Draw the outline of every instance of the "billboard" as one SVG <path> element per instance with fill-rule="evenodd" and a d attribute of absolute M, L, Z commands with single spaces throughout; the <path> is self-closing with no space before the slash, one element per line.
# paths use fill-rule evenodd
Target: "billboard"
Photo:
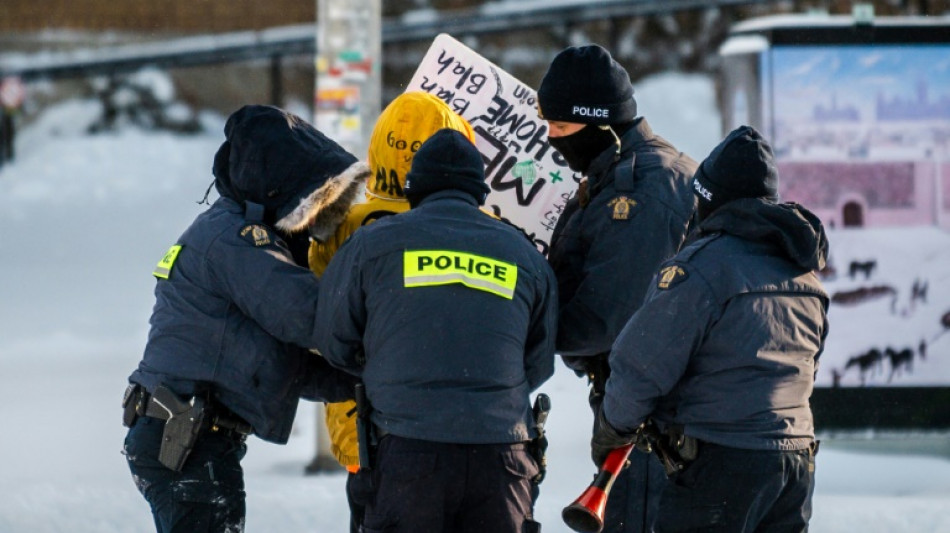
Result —
<path fill-rule="evenodd" d="M 783 178 L 784 194 L 813 209 L 828 225 L 850 227 L 934 225 L 950 229 L 950 48 L 948 44 L 924 45 L 776 46 L 771 49 L 769 61 L 763 61 L 764 77 L 772 80 L 773 141 Z"/>
<path fill-rule="evenodd" d="M 849 22 L 817 24 L 809 18 L 795 19 L 750 20 L 719 50 L 723 57 L 721 104 L 724 131 L 749 123 L 769 137 L 775 150 L 782 200 L 800 203 L 819 215 L 828 232 L 830 248 L 829 266 L 819 274 L 831 299 L 828 338 L 820 361 L 813 400 L 817 421 L 824 427 L 950 427 L 950 412 L 943 405 L 950 397 L 950 53 L 949 33 L 916 22 L 876 20 L 873 26 L 856 26 Z"/>
<path fill-rule="evenodd" d="M 907 387 L 945 386 L 950 380 L 950 350 L 942 315 L 950 309 L 950 235 L 940 229 L 948 227 L 950 210 L 950 44 L 899 45 L 774 46 L 761 64 L 771 92 L 763 101 L 771 101 L 772 137 L 781 176 L 781 196 L 803 204 L 820 216 L 827 227 L 853 230 L 832 233 L 832 270 L 825 271 L 825 283 L 832 297 L 831 329 L 817 384 L 830 387 L 865 386 Z"/>

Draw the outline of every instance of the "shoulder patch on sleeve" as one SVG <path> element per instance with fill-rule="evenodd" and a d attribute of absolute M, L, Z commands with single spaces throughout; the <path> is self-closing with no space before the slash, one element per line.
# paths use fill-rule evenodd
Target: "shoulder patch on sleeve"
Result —
<path fill-rule="evenodd" d="M 270 233 L 270 231 L 264 226 L 257 224 L 251 224 L 241 228 L 240 235 L 242 238 L 255 246 L 265 246 L 271 244 L 274 240 Z"/>
<path fill-rule="evenodd" d="M 687 279 L 689 275 L 687 270 L 681 265 L 674 264 L 661 269 L 658 277 L 657 288 L 663 290 L 667 290 Z"/>
<path fill-rule="evenodd" d="M 629 220 L 635 214 L 635 210 L 639 204 L 636 200 L 625 195 L 619 195 L 608 202 L 607 205 L 611 212 L 611 218 L 614 220 Z"/>
<path fill-rule="evenodd" d="M 153 272 L 154 276 L 161 279 L 168 279 L 170 275 L 173 266 L 178 255 L 182 248 L 181 244 L 175 244 L 169 248 L 169 250 L 165 253 Z"/>

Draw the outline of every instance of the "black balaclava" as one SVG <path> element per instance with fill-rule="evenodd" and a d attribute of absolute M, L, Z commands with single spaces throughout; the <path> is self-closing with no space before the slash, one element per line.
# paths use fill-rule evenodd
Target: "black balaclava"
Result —
<path fill-rule="evenodd" d="M 572 134 L 560 137 L 549 137 L 548 141 L 550 145 L 558 151 L 568 164 L 569 168 L 576 172 L 585 173 L 593 160 L 611 145 L 616 145 L 618 139 L 612 131 L 596 125 L 589 124 Z"/>

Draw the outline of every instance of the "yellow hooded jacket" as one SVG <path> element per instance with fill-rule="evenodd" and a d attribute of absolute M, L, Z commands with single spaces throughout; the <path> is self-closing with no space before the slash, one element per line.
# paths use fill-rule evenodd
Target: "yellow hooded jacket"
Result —
<path fill-rule="evenodd" d="M 318 277 L 322 275 L 335 252 L 350 235 L 358 229 L 382 217 L 406 211 L 410 208 L 403 191 L 406 175 L 409 171 L 414 153 L 428 137 L 440 129 L 449 128 L 462 132 L 474 143 L 474 133 L 470 124 L 435 96 L 422 92 L 408 92 L 400 95 L 385 108 L 379 117 L 372 133 L 368 150 L 368 162 L 371 174 L 366 186 L 365 201 L 352 206 L 341 223 L 324 237 L 317 235 L 309 248 L 309 266 Z M 352 473 L 359 469 L 358 447 L 356 432 L 355 401 L 326 404 L 326 419 L 333 456 Z"/>

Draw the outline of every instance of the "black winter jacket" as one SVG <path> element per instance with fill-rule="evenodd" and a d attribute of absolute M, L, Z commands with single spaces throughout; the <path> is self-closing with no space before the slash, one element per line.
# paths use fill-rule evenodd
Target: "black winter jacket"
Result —
<path fill-rule="evenodd" d="M 641 117 L 622 137 L 619 158 L 612 147 L 596 158 L 588 170 L 586 191 L 583 187 L 568 204 L 553 231 L 549 259 L 558 280 L 559 291 L 558 354 L 570 356 L 588 356 L 606 354 L 625 323 L 642 302 L 651 278 L 661 262 L 673 256 L 685 238 L 695 205 L 695 199 L 689 182 L 697 166 L 695 161 L 652 132 L 646 120 Z"/>
<path fill-rule="evenodd" d="M 300 396 L 315 400 L 339 400 L 352 397 L 353 381 L 342 377 L 320 357 L 303 349 L 317 345 L 315 320 L 319 283 L 310 271 L 295 264 L 283 241 L 268 226 L 246 222 L 243 208 L 229 198 L 219 198 L 206 212 L 202 213 L 177 241 L 181 248 L 166 279 L 158 279 L 155 288 L 156 303 L 150 321 L 151 326 L 143 359 L 129 379 L 151 390 L 162 383 L 184 397 L 209 390 L 213 398 L 249 422 L 260 439 L 281 443 L 287 442 Z"/>
<path fill-rule="evenodd" d="M 544 258 L 520 231 L 481 212 L 471 195 L 452 189 L 429 194 L 417 207 L 359 229 L 337 252 L 323 275 L 317 317 L 319 350 L 332 364 L 363 377 L 375 424 L 394 435 L 429 441 L 468 444 L 521 442 L 534 437 L 529 395 L 553 374 L 554 337 L 556 326 L 556 281 Z"/>
<path fill-rule="evenodd" d="M 261 439 L 284 444 L 288 439 L 299 398 L 337 401 L 352 397 L 353 378 L 330 367 L 322 358 L 306 351 L 316 346 L 315 319 L 318 282 L 309 270 L 295 263 L 294 256 L 272 226 L 291 236 L 310 226 L 340 221 L 368 176 L 368 167 L 296 115 L 271 106 L 248 105 L 231 114 L 224 127 L 226 139 L 216 153 L 212 169 L 220 199 L 194 220 L 156 268 L 155 304 L 143 359 L 129 379 L 152 392 L 162 383 L 180 396 L 206 395 L 246 420 Z"/>
<path fill-rule="evenodd" d="M 631 432 L 650 415 L 662 425 L 683 425 L 686 434 L 710 442 L 735 448 L 785 450 L 806 448 L 815 437 L 809 400 L 828 327 L 826 318 L 828 299 L 814 271 L 823 268 L 829 247 L 821 223 L 813 214 L 797 204 L 773 204 L 757 199 L 740 199 L 724 205 L 711 214 L 690 237 L 683 249 L 660 270 L 641 309 L 632 317 L 617 340 L 610 355 L 611 376 L 607 383 L 604 412 L 609 423 L 621 431 Z"/>

